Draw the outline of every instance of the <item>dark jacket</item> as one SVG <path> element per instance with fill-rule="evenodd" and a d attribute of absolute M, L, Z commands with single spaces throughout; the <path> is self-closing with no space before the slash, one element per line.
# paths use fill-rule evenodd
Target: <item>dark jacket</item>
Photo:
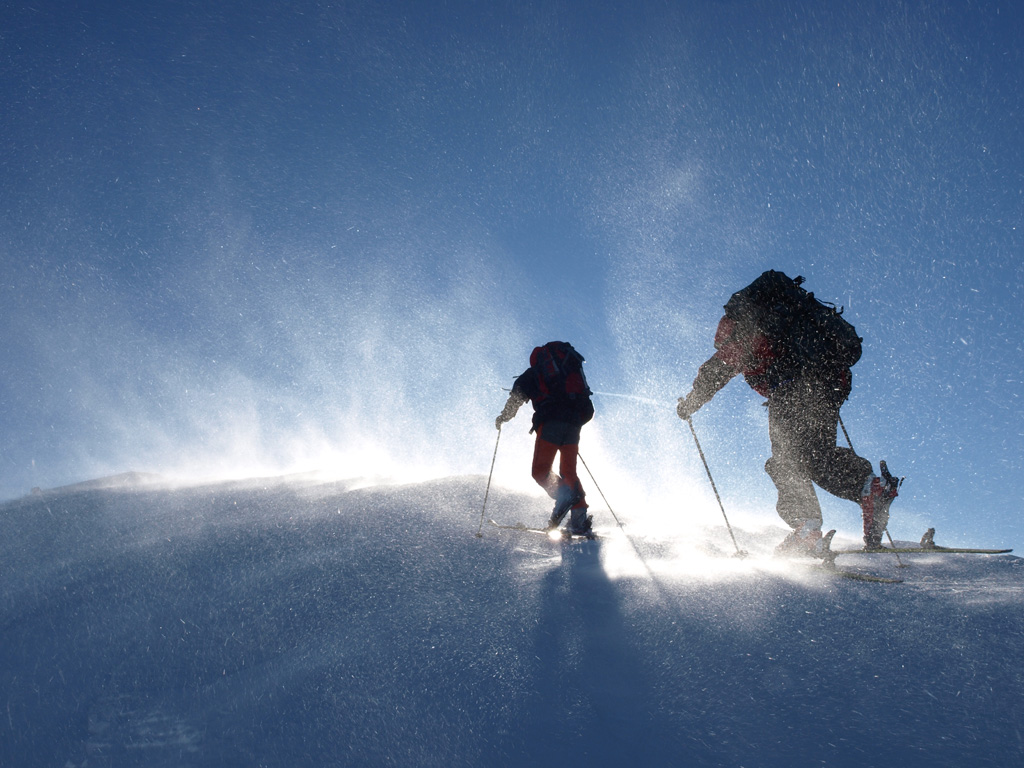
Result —
<path fill-rule="evenodd" d="M 847 366 L 819 366 L 800 361 L 772 342 L 751 324 L 734 321 L 726 316 L 720 320 L 715 339 L 716 353 L 700 367 L 690 395 L 687 399 L 694 411 L 707 402 L 735 376 L 741 373 L 749 386 L 761 395 L 770 399 L 775 393 L 788 391 L 790 382 L 812 380 L 825 389 L 843 392 L 840 402 L 850 393 L 851 372 Z"/>

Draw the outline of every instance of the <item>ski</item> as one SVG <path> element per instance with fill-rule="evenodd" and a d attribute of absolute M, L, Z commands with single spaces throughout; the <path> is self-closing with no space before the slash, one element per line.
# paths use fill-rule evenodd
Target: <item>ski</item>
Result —
<path fill-rule="evenodd" d="M 828 550 L 834 561 L 834 556 L 849 554 L 920 554 L 935 553 L 958 554 L 1004 554 L 1012 552 L 1012 549 L 947 547 L 934 544 L 935 528 L 930 528 L 923 536 L 918 547 L 900 547 L 886 546 L 876 549 L 854 548 L 834 550 Z"/>
<path fill-rule="evenodd" d="M 831 540 L 837 531 L 831 530 L 823 535 L 821 542 L 822 549 L 820 553 L 812 555 L 809 549 L 803 553 L 812 557 L 805 559 L 797 557 L 787 557 L 792 562 L 803 564 L 835 577 L 868 582 L 881 583 L 902 583 L 903 579 L 878 576 L 837 568 L 835 564 L 835 557 L 842 552 L 830 550 Z M 776 550 L 776 557 L 785 557 L 785 555 Z"/>
<path fill-rule="evenodd" d="M 830 554 L 839 555 L 860 554 L 864 555 L 881 554 L 965 554 L 1004 554 L 1011 553 L 1013 549 L 956 548 L 937 546 L 929 548 L 913 547 L 894 547 L 884 546 L 876 549 L 855 548 L 832 550 Z"/>
<path fill-rule="evenodd" d="M 601 538 L 598 534 L 592 533 L 585 535 L 575 535 L 569 534 L 564 528 L 563 530 L 534 527 L 528 526 L 522 523 L 508 524 L 503 524 L 491 519 L 489 523 L 499 529 L 512 530 L 540 534 L 552 539 L 560 539 L 564 541 L 578 541 L 595 540 Z M 552 533 L 558 534 L 552 537 Z"/>
<path fill-rule="evenodd" d="M 935 544 L 934 541 L 935 528 L 929 528 L 923 536 L 920 542 L 921 549 L 927 551 L 954 552 L 992 554 L 1002 554 L 1012 552 L 1012 548 L 1002 549 L 957 548 L 944 547 Z"/>

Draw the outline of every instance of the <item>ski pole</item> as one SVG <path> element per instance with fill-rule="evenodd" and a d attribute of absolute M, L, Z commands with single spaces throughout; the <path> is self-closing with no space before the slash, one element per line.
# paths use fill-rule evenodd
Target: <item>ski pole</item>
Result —
<path fill-rule="evenodd" d="M 581 454 L 577 454 L 580 461 L 586 469 L 591 480 L 601 496 L 611 514 L 620 528 L 623 528 L 622 524 L 604 494 L 601 490 L 588 466 L 583 458 Z"/>
<path fill-rule="evenodd" d="M 585 468 L 592 482 L 604 501 L 609 511 L 624 534 L 632 549 L 653 579 L 655 578 L 646 560 L 631 537 L 625 529 L 618 517 L 615 513 L 602 490 L 600 488 L 592 472 L 581 455 L 577 454 L 578 458 Z"/>
<path fill-rule="evenodd" d="M 744 557 L 748 554 L 740 549 L 728 518 L 718 491 L 696 433 L 692 423 L 692 418 L 686 418 L 688 424 L 700 457 L 703 463 L 713 491 L 723 515 L 726 525 L 735 547 L 737 557 Z"/>
<path fill-rule="evenodd" d="M 480 522 L 476 537 L 481 539 L 482 535 L 482 530 L 491 481 L 495 464 L 498 447 L 500 441 L 501 427 L 499 424 L 495 447 L 487 483 L 482 509 Z"/>
<path fill-rule="evenodd" d="M 850 449 L 852 451 L 856 454 L 856 452 L 853 446 L 848 432 L 842 419 L 841 414 L 838 417 L 838 422 L 846 439 Z M 885 533 L 893 549 L 897 549 L 895 543 L 886 525 Z M 902 562 L 898 552 L 894 552 L 898 564 L 898 568 L 908 567 Z"/>
<path fill-rule="evenodd" d="M 846 439 L 850 449 L 856 453 L 855 449 L 854 449 L 848 432 L 842 419 L 841 414 L 838 417 L 838 422 Z"/>

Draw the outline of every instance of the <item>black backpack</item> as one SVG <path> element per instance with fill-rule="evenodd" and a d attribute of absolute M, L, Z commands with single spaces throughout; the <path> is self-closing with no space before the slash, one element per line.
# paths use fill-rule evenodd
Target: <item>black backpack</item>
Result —
<path fill-rule="evenodd" d="M 802 287 L 804 277 L 790 278 L 782 272 L 771 270 L 765 272 L 748 286 L 733 294 L 725 306 L 725 315 L 737 322 L 750 322 L 770 340 L 782 360 L 791 365 L 819 368 L 850 368 L 860 359 L 862 352 L 862 341 L 852 324 L 842 317 L 843 310 L 830 303 L 824 303 Z"/>
<path fill-rule="evenodd" d="M 567 342 L 553 341 L 535 348 L 530 356 L 530 367 L 535 371 L 540 395 L 535 402 L 536 408 L 557 403 L 575 406 L 574 410 L 586 421 L 593 416 L 593 410 L 590 400 L 591 393 L 583 369 L 584 357 Z"/>

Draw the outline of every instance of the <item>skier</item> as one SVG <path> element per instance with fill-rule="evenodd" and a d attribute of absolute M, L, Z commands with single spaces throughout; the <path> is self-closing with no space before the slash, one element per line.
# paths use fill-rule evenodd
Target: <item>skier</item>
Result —
<path fill-rule="evenodd" d="M 821 303 L 801 287 L 803 277 L 792 279 L 780 272 L 769 271 L 731 297 L 717 329 L 714 344 L 716 352 L 700 367 L 689 394 L 678 399 L 677 414 L 688 420 L 737 374 L 743 374 L 748 384 L 767 400 L 769 434 L 772 452 L 764 467 L 778 490 L 777 513 L 793 530 L 777 548 L 779 554 L 821 554 L 828 541 L 822 537 L 822 515 L 813 484 L 840 498 L 856 502 L 861 506 L 865 549 L 878 549 L 888 522 L 890 505 L 900 484 L 889 472 L 884 461 L 880 463 L 880 477 L 874 474 L 871 462 L 836 444 L 840 407 L 851 393 L 851 367 L 860 357 L 861 339 L 835 308 Z"/>
<path fill-rule="evenodd" d="M 530 357 L 530 367 L 517 378 L 501 414 L 496 419 L 496 428 L 514 418 L 521 406 L 529 399 L 534 407 L 531 433 L 536 432 L 532 469 L 532 477 L 556 503 L 547 524 L 548 531 L 557 528 L 567 513 L 571 511 L 570 521 L 565 530 L 571 535 L 588 535 L 592 533 L 592 517 L 588 513 L 585 493 L 578 477 L 576 467 L 581 429 L 595 415 L 590 392 L 582 368 L 583 358 L 568 342 L 550 342 L 533 350 Z M 559 475 L 552 471 L 555 454 L 559 454 Z"/>

